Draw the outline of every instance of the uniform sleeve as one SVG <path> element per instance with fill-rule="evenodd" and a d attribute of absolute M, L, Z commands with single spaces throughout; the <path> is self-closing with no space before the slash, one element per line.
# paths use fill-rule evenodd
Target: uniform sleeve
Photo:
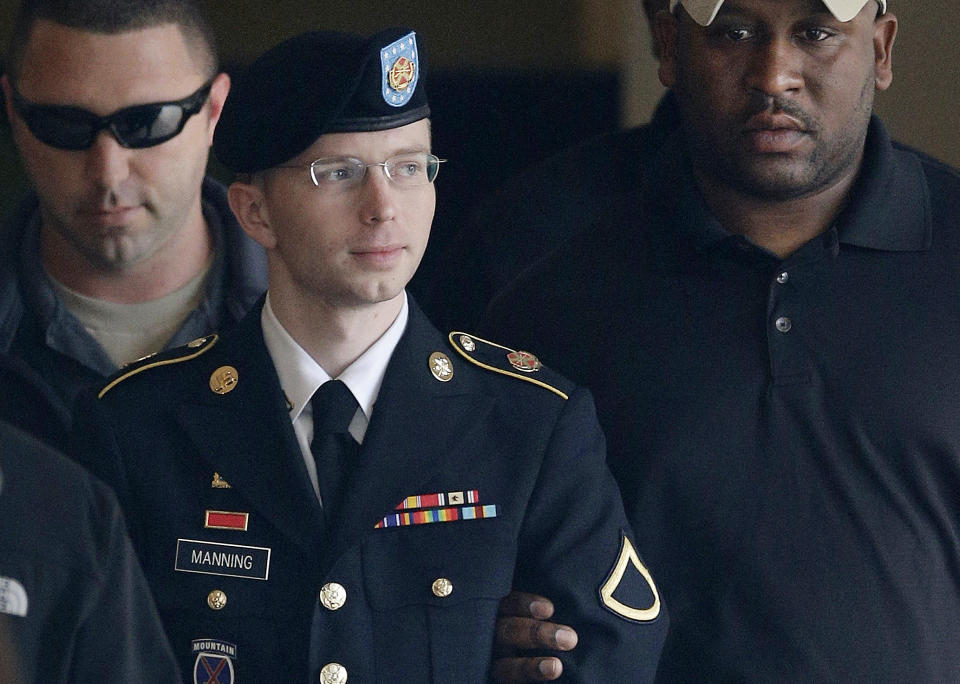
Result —
<path fill-rule="evenodd" d="M 77 631 L 71 677 L 69 681 L 78 683 L 129 682 L 168 684 L 181 681 L 179 671 L 161 625 L 151 594 L 127 536 L 122 515 L 112 493 L 99 483 L 94 483 L 94 501 L 85 524 L 97 525 L 101 529 L 90 537 L 96 541 L 95 557 L 101 566 L 92 574 L 100 581 L 90 588 L 91 596 L 87 603 L 88 609 Z"/>
<path fill-rule="evenodd" d="M 633 534 L 625 516 L 619 490 L 605 464 L 605 444 L 588 391 L 580 389 L 572 393 L 562 412 L 544 458 L 543 467 L 524 519 L 515 588 L 535 592 L 551 598 L 556 606 L 555 620 L 573 626 L 580 638 L 576 650 L 559 656 L 564 664 L 564 681 L 652 682 L 668 625 L 667 613 L 652 574 L 642 561 L 642 549 L 633 548 Z"/>

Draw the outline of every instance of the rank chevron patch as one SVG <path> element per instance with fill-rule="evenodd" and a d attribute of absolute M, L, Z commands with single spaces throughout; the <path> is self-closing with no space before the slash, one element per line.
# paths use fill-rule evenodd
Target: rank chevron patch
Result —
<path fill-rule="evenodd" d="M 619 554 L 608 577 L 599 590 L 601 602 L 608 610 L 625 619 L 636 622 L 650 622 L 659 617 L 661 610 L 661 602 L 658 590 L 650 573 L 643 563 L 627 536 L 621 533 L 621 545 Z M 652 604 L 645 608 L 637 607 L 635 603 L 644 603 L 651 600 L 652 593 Z"/>

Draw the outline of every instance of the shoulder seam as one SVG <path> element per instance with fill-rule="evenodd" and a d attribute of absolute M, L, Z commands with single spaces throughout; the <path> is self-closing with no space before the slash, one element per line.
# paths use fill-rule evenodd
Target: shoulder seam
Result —
<path fill-rule="evenodd" d="M 457 353 L 472 364 L 493 372 L 499 374 L 537 385 L 552 392 L 560 397 L 564 400 L 568 400 L 569 396 L 560 390 L 546 383 L 536 379 L 491 366 L 475 359 L 463 350 L 457 342 L 455 336 L 466 336 L 473 340 L 504 350 L 511 353 L 517 351 L 510 348 L 489 341 L 469 333 L 465 333 L 461 331 L 451 331 L 448 336 L 448 340 Z"/>
<path fill-rule="evenodd" d="M 125 380 L 146 370 L 158 367 L 187 361 L 198 357 L 210 349 L 215 345 L 219 338 L 218 334 L 213 334 L 205 342 L 201 348 L 190 354 L 167 359 L 160 360 L 137 367 L 122 375 L 116 378 L 98 392 L 97 398 L 101 399 L 112 389 Z"/>

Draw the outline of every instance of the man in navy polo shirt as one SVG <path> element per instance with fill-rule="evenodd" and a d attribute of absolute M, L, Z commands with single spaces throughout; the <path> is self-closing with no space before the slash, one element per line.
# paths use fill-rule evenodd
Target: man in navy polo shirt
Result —
<path fill-rule="evenodd" d="M 955 506 L 960 497 L 960 354 L 956 351 L 960 330 L 960 180 L 955 170 L 893 142 L 872 111 L 874 92 L 889 87 L 896 18 L 877 0 L 675 0 L 656 20 L 662 79 L 679 106 L 681 127 L 635 160 L 643 177 L 578 237 L 547 258 L 495 300 L 483 331 L 538 350 L 544 360 L 591 387 L 609 440 L 610 461 L 646 555 L 671 605 L 671 626 L 658 674 L 658 681 L 946 682 L 960 680 L 960 526 Z"/>

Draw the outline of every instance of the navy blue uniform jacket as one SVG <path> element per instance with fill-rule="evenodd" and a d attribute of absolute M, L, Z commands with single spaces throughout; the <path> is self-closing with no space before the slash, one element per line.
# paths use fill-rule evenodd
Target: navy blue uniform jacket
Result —
<path fill-rule="evenodd" d="M 475 364 L 461 348 L 439 334 L 412 301 L 407 329 L 390 361 L 341 513 L 342 525 L 324 533 L 322 511 L 309 481 L 277 375 L 263 343 L 258 305 L 233 334 L 148 360 L 97 399 L 86 396 L 78 410 L 77 446 L 90 467 L 116 488 L 175 653 L 188 673 L 200 667 L 194 654 L 213 643 L 220 654 L 205 665 L 228 659 L 238 682 L 315 681 L 319 667 L 335 662 L 347 670 L 351 682 L 481 682 L 487 677 L 498 601 L 514 587 L 544 591 L 565 609 L 557 617 L 580 633 L 579 648 L 564 658 L 567 681 L 642 682 L 652 678 L 668 621 L 640 559 L 619 565 L 622 577 L 611 600 L 601 601 L 600 589 L 620 559 L 629 559 L 622 540 L 630 535 L 616 485 L 604 465 L 604 442 L 589 394 L 545 369 L 528 377 L 560 388 L 567 400 L 549 388 L 495 370 L 502 349 L 478 341 Z M 476 490 L 480 504 L 497 506 L 497 517 L 375 529 L 408 496 Z M 205 528 L 206 511 L 249 513 L 247 530 Z M 318 590 L 332 581 L 344 587 L 346 602 L 338 611 L 319 605 Z M 225 395 L 212 392 L 210 378 L 225 365 L 235 368 L 236 384 Z M 436 351 L 446 354 L 454 377 L 443 383 L 431 375 L 429 358 Z M 205 557 L 206 551 L 230 551 L 252 559 L 250 568 L 232 566 L 228 555 Z M 631 622 L 603 604 L 639 608 Z M 452 593 L 436 596 L 434 582 L 442 578 L 452 583 Z"/>

